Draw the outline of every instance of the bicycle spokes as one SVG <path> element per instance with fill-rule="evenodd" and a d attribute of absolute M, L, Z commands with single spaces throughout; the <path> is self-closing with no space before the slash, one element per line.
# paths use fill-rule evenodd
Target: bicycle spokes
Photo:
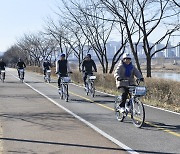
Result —
<path fill-rule="evenodd" d="M 143 104 L 137 99 L 136 99 L 133 106 L 132 115 L 133 123 L 135 126 L 140 128 L 143 124 L 145 119 L 145 113 Z"/>

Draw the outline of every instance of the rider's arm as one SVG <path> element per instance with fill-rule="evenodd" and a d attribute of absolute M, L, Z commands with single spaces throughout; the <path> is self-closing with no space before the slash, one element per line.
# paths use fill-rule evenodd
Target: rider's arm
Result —
<path fill-rule="evenodd" d="M 26 67 L 26 65 L 23 61 L 24 67 L 25 69 Z"/>
<path fill-rule="evenodd" d="M 84 66 L 85 61 L 83 61 L 82 64 L 82 72 L 84 72 L 84 70 L 85 64 Z"/>
<path fill-rule="evenodd" d="M 143 77 L 139 70 L 135 67 L 134 68 L 134 75 L 137 77 L 135 78 L 142 79 Z"/>
<path fill-rule="evenodd" d="M 121 78 L 120 71 L 121 67 L 121 63 L 120 62 L 114 72 L 114 76 L 116 80 L 120 80 Z"/>
<path fill-rule="evenodd" d="M 93 60 L 93 67 L 95 72 L 97 72 L 97 68 L 95 62 Z"/>
<path fill-rule="evenodd" d="M 59 71 L 59 64 L 57 60 L 56 62 L 56 73 L 60 72 Z"/>
<path fill-rule="evenodd" d="M 70 66 L 69 62 L 67 60 L 67 70 L 68 72 L 72 72 Z"/>

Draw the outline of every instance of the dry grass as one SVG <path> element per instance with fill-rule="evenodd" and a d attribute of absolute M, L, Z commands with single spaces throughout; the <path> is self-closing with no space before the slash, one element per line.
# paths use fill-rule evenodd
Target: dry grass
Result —
<path fill-rule="evenodd" d="M 180 82 L 173 81 L 160 79 L 152 78 L 146 78 L 145 81 L 145 85 L 147 86 L 148 92 L 147 90 L 147 94 L 143 99 L 143 101 L 147 104 L 155 106 L 178 112 L 180 112 Z M 96 73 L 97 79 L 95 83 L 96 87 L 98 90 L 112 94 L 118 95 L 119 93 L 115 85 L 115 82 L 114 78 L 112 74 L 102 74 Z M 83 83 L 82 77 L 82 73 L 73 70 L 73 74 L 71 76 L 72 79 L 75 83 L 80 84 L 82 85 Z M 38 67 L 31 67 L 27 69 L 35 72 L 42 73 L 42 69 Z M 55 70 L 53 67 L 52 72 L 53 74 L 51 75 L 55 75 Z"/>

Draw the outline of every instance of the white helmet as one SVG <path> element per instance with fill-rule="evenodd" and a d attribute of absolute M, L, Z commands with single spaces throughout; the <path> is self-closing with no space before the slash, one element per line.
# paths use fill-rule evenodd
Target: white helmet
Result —
<path fill-rule="evenodd" d="M 129 53 L 124 53 L 122 58 L 125 59 L 126 58 L 131 59 L 131 57 Z"/>

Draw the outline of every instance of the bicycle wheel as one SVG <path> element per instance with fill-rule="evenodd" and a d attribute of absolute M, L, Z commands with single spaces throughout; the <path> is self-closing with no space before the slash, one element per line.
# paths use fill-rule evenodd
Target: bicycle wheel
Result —
<path fill-rule="evenodd" d="M 63 99 L 63 87 L 65 87 L 61 84 L 59 91 L 58 90 L 60 97 L 60 99 Z"/>
<path fill-rule="evenodd" d="M 122 100 L 120 96 L 119 96 L 115 98 L 114 111 L 115 111 L 116 119 L 121 122 L 123 122 L 123 121 L 125 117 L 125 115 L 119 111 L 121 102 Z"/>
<path fill-rule="evenodd" d="M 5 73 L 3 73 L 2 76 L 2 81 L 4 84 L 5 77 Z"/>
<path fill-rule="evenodd" d="M 134 102 L 132 106 L 132 114 L 131 112 L 132 116 L 133 124 L 137 127 L 139 128 L 143 126 L 145 118 L 145 112 L 143 103 L 138 99 L 136 98 L 135 97 Z"/>
<path fill-rule="evenodd" d="M 65 101 L 68 102 L 69 95 L 68 92 L 68 85 L 67 83 L 64 87 L 64 91 Z"/>
<path fill-rule="evenodd" d="M 92 81 L 91 86 L 91 88 L 90 93 L 91 91 L 91 96 L 94 97 L 95 96 L 95 92 L 94 83 Z"/>
<path fill-rule="evenodd" d="M 86 95 L 89 95 L 89 83 L 86 83 Z"/>
<path fill-rule="evenodd" d="M 51 76 L 52 75 L 48 74 L 48 81 L 47 79 L 48 83 L 50 83 L 51 79 Z"/>

